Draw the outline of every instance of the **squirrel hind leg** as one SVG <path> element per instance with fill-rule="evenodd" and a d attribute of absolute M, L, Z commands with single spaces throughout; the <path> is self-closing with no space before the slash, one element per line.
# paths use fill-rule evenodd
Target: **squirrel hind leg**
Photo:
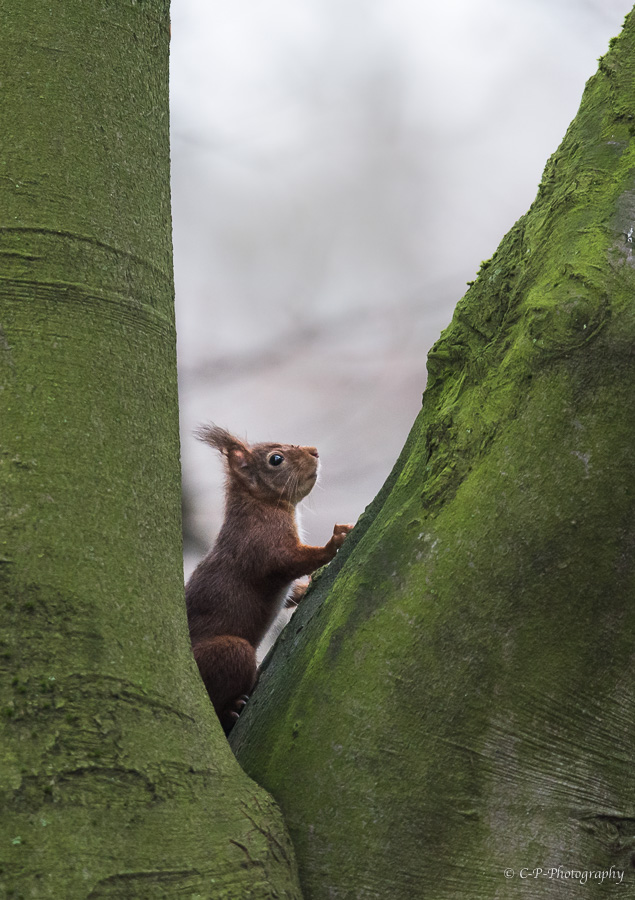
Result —
<path fill-rule="evenodd" d="M 252 645 L 243 638 L 227 635 L 222 635 L 200 641 L 193 648 L 194 656 L 207 691 L 226 734 L 231 730 L 236 720 L 255 684 L 257 671 L 256 652 Z"/>

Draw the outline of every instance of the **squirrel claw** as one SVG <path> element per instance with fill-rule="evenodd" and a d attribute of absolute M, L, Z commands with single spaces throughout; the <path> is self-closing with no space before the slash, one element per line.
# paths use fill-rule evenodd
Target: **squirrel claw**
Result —
<path fill-rule="evenodd" d="M 249 695 L 244 694 L 239 696 L 233 701 L 232 706 L 226 709 L 221 719 L 226 736 L 231 731 L 238 720 L 249 699 Z"/>

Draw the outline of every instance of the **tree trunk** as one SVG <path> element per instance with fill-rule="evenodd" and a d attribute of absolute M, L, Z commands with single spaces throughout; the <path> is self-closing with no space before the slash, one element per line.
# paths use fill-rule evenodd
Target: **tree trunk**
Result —
<path fill-rule="evenodd" d="M 184 610 L 181 555 L 179 459 L 169 193 L 168 101 L 168 4 L 163 0 L 127 3 L 5 0 L 2 9 L 2 125 L 4 150 L 0 182 L 0 361 L 1 443 L 0 468 L 0 713 L 0 895 L 9 898 L 234 898 L 299 897 L 291 847 L 275 804 L 239 770 L 214 715 L 191 655 Z"/>
<path fill-rule="evenodd" d="M 246 771 L 273 794 L 283 810 L 297 853 L 306 898 L 559 898 L 568 881 L 584 882 L 582 897 L 608 896 L 606 882 L 632 882 L 635 859 L 635 571 L 635 179 L 635 13 L 629 14 L 624 30 L 587 86 L 578 116 L 546 168 L 536 201 L 481 270 L 429 358 L 429 382 L 419 417 L 387 484 L 285 631 L 231 740 Z"/>

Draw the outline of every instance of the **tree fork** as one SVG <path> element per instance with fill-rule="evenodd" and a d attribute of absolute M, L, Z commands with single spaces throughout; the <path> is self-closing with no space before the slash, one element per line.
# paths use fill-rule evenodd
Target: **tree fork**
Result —
<path fill-rule="evenodd" d="M 520 877 L 538 868 L 577 872 L 622 871 L 632 883 L 635 840 L 635 783 L 631 773 L 635 746 L 635 453 L 635 15 L 633 11 L 586 88 L 578 115 L 545 170 L 536 200 L 479 273 L 428 359 L 429 379 L 421 411 L 394 471 L 332 565 L 311 591 L 275 647 L 253 698 L 231 738 L 244 769 L 277 798 L 294 839 L 305 897 L 541 898 L 561 895 L 563 876 Z M 606 892 L 598 876 L 586 876 L 586 897 Z"/>

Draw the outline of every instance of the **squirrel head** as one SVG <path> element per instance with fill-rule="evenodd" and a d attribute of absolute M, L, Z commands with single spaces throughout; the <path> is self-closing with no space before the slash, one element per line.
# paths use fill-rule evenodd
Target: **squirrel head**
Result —
<path fill-rule="evenodd" d="M 249 445 L 235 437 L 223 428 L 212 424 L 200 427 L 197 432 L 199 439 L 220 451 L 224 458 L 229 485 L 245 491 L 265 503 L 276 503 L 283 501 L 295 505 L 306 497 L 316 483 L 319 465 L 317 448 L 273 443 L 262 443 Z"/>

